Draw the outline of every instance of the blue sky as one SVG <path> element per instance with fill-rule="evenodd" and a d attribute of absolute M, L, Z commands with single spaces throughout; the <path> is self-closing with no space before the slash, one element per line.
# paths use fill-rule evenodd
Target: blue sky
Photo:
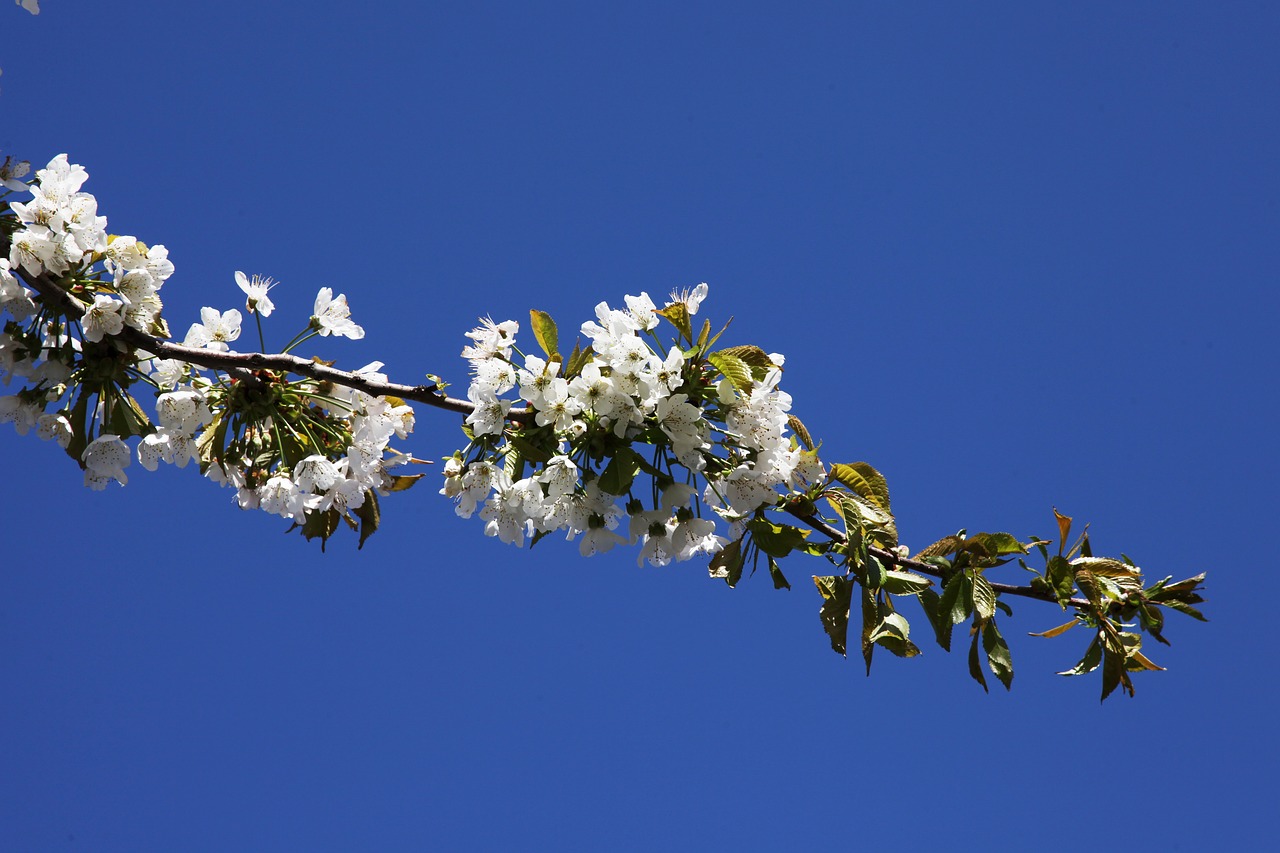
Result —
<path fill-rule="evenodd" d="M 93 494 L 58 448 L 0 431 L 7 552 L 0 571 L 0 846 L 17 850 L 815 849 L 824 845 L 1063 850 L 1105 837 L 1139 850 L 1266 849 L 1274 797 L 1276 671 L 1266 584 L 1274 508 L 1280 193 L 1280 10 L 1268 3 L 855 3 L 769 4 L 99 3 L 47 0 L 39 17 L 2 9 L 0 151 L 41 163 L 64 151 L 84 166 L 112 231 L 167 245 L 178 271 L 163 290 L 170 326 L 183 330 L 202 306 L 237 307 L 234 269 L 278 278 L 268 344 L 289 339 L 321 285 L 346 293 L 368 338 L 318 350 L 349 368 L 379 358 L 401 382 L 436 373 L 464 382 L 463 334 L 482 315 L 523 320 L 537 306 L 571 329 L 601 300 L 710 282 L 709 317 L 735 317 L 728 337 L 788 355 L 785 385 L 828 461 L 869 460 L 888 476 L 904 541 L 919 547 L 958 528 L 1050 535 L 1053 505 L 1091 525 L 1097 551 L 1129 554 L 1154 578 L 1209 570 L 1210 624 L 1170 620 L 1171 647 L 1151 651 L 1170 672 L 1139 676 L 1137 697 L 1097 702 L 1098 681 L 1054 676 L 1078 659 L 1082 638 L 1026 638 L 1063 620 L 1054 607 L 1019 601 L 1006 627 L 1017 672 L 1012 693 L 982 694 L 959 656 L 927 645 L 917 660 L 877 659 L 872 676 L 830 652 L 807 577 L 823 568 L 791 560 L 789 593 L 758 576 L 731 591 L 694 563 L 639 569 L 628 552 L 585 561 L 559 540 L 523 552 L 484 537 L 428 485 L 384 501 L 384 529 L 361 551 L 337 538 L 325 554 L 187 471 L 132 469 L 129 486 Z M 447 455 L 462 441 L 455 416 L 423 409 L 409 449 L 427 459 Z"/>

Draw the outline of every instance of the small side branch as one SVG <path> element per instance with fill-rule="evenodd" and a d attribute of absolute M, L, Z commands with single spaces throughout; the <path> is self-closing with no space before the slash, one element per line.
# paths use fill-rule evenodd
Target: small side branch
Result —
<path fill-rule="evenodd" d="M 868 552 L 887 565 L 896 565 L 927 576 L 942 579 L 944 573 L 933 565 L 901 556 L 894 552 L 873 546 L 868 548 Z M 991 586 L 997 593 L 1021 596 L 1059 604 L 1058 598 L 1028 586 L 1019 586 L 991 581 Z M 788 507 L 788 512 L 816 531 L 826 536 L 834 542 L 846 542 L 845 536 L 839 531 L 815 516 L 803 514 Z M 1078 607 L 1090 607 L 1090 601 L 1080 598 L 1071 598 L 1064 603 Z"/>
<path fill-rule="evenodd" d="M 213 370 L 222 370 L 244 377 L 257 370 L 270 370 L 286 372 L 353 389 L 375 396 L 392 396 L 463 414 L 470 414 L 475 408 L 470 401 L 447 396 L 434 384 L 409 385 L 381 380 L 365 375 L 337 369 L 320 362 L 286 354 L 222 352 L 180 345 L 152 336 L 132 327 L 125 327 L 114 339 L 134 348 L 159 358 L 178 360 Z M 38 276 L 31 276 L 18 267 L 12 271 L 49 304 L 65 315 L 78 319 L 85 314 L 84 305 L 70 294 L 47 272 Z M 7 236 L 0 235 L 0 257 L 8 254 L 10 242 Z M 516 409 L 509 413 L 513 420 L 528 416 L 524 409 Z"/>

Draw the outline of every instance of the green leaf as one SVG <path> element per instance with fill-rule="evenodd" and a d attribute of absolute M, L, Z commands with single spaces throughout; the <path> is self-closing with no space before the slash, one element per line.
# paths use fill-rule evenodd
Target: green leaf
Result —
<path fill-rule="evenodd" d="M 89 393 L 82 388 L 68 417 L 72 431 L 72 436 L 65 451 L 81 468 L 85 468 L 82 457 L 89 443 L 87 418 Z M 212 433 L 216 433 L 217 425 L 224 421 L 220 414 L 211 427 L 207 427 L 199 443 L 203 443 L 204 437 Z"/>
<path fill-rule="evenodd" d="M 830 466 L 830 477 L 846 486 L 853 492 L 876 506 L 891 516 L 889 492 L 886 479 L 872 466 L 864 461 L 850 464 L 836 463 Z"/>
<path fill-rule="evenodd" d="M 744 345 L 731 347 L 721 350 L 721 354 L 732 356 L 747 365 L 754 380 L 759 381 L 763 380 L 769 371 L 776 367 L 768 355 L 759 346 Z"/>
<path fill-rule="evenodd" d="M 1061 515 L 1054 506 L 1053 511 L 1060 531 L 1059 550 L 1059 556 L 1061 556 L 1069 538 L 1072 520 L 1072 517 Z"/>
<path fill-rule="evenodd" d="M 1161 606 L 1165 606 L 1203 622 L 1209 621 L 1200 611 L 1190 605 L 1178 600 L 1168 600 L 1166 601 L 1154 602 Z"/>
<path fill-rule="evenodd" d="M 927 577 L 907 571 L 890 569 L 886 571 L 881 586 L 889 593 L 895 595 L 904 595 L 917 594 L 933 586 L 933 582 Z"/>
<path fill-rule="evenodd" d="M 628 492 L 636 476 L 639 466 L 639 458 L 635 451 L 628 447 L 621 447 L 615 454 L 598 480 L 599 487 L 603 492 L 614 495 L 623 495 Z"/>
<path fill-rule="evenodd" d="M 1116 688 L 1122 686 L 1131 698 L 1134 694 L 1134 689 L 1126 665 L 1126 657 L 1124 653 L 1113 650 L 1110 643 L 1104 643 L 1101 702 L 1105 700 Z"/>
<path fill-rule="evenodd" d="M 1071 598 L 1075 589 L 1075 572 L 1069 561 L 1060 556 L 1053 556 L 1048 561 L 1046 568 L 1046 578 L 1060 602 Z"/>
<path fill-rule="evenodd" d="M 1157 665 L 1151 661 L 1140 651 L 1135 649 L 1130 651 L 1126 663 L 1127 671 L 1165 671 L 1166 668 Z"/>
<path fill-rule="evenodd" d="M 666 319 L 678 330 L 685 341 L 692 344 L 693 338 L 691 324 L 688 309 L 684 302 L 675 302 L 655 312 Z"/>
<path fill-rule="evenodd" d="M 1027 549 L 1016 537 L 1008 533 L 1000 532 L 998 533 L 977 533 L 966 538 L 961 548 L 968 551 L 973 551 L 987 557 L 998 557 L 1015 554 L 1027 554 Z"/>
<path fill-rule="evenodd" d="M 731 542 L 714 555 L 709 565 L 709 572 L 711 577 L 724 579 L 731 588 L 735 587 L 741 578 L 745 557 L 742 547 L 742 540 L 738 539 Z"/>
<path fill-rule="evenodd" d="M 915 560 L 921 560 L 927 557 L 940 557 L 954 552 L 958 550 L 963 540 L 957 536 L 948 536 L 933 543 L 917 553 L 911 558 Z"/>
<path fill-rule="evenodd" d="M 907 621 L 900 613 L 890 612 L 883 616 L 880 622 L 872 632 L 871 639 L 874 643 L 887 649 L 892 653 L 900 657 L 910 658 L 920 654 L 920 650 L 909 638 L 909 625 Z"/>
<path fill-rule="evenodd" d="M 1075 584 L 1093 605 L 1098 608 L 1102 607 L 1101 591 L 1089 568 L 1077 568 L 1073 567 Z"/>
<path fill-rule="evenodd" d="M 558 331 L 555 323 L 548 313 L 537 310 L 531 310 L 530 314 L 532 330 L 537 341 L 549 359 L 558 355 Z"/>
<path fill-rule="evenodd" d="M 561 373 L 561 377 L 567 380 L 577 377 L 587 363 L 591 361 L 594 355 L 594 351 L 591 345 L 582 350 L 575 341 L 575 346 Z"/>
<path fill-rule="evenodd" d="M 708 354 L 707 361 L 731 382 L 736 389 L 745 392 L 749 392 L 753 386 L 753 382 L 749 366 L 738 357 L 725 351 L 719 351 Z"/>
<path fill-rule="evenodd" d="M 994 620 L 986 623 L 982 630 L 983 646 L 987 656 L 989 666 L 992 672 L 1007 690 L 1011 689 L 1011 684 L 1013 677 L 1013 668 L 1010 650 L 998 629 Z"/>
<path fill-rule="evenodd" d="M 1095 635 L 1081 660 L 1070 670 L 1056 673 L 1063 676 L 1073 676 L 1086 674 L 1096 669 L 1102 660 L 1102 648 L 1099 636 Z"/>
<path fill-rule="evenodd" d="M 985 692 L 989 692 L 978 651 L 978 646 L 980 638 L 980 632 L 974 632 L 972 636 L 971 646 L 968 657 L 969 670 L 971 677 L 981 685 Z"/>
<path fill-rule="evenodd" d="M 949 619 L 952 625 L 959 624 L 966 621 L 972 611 L 972 584 L 967 573 L 959 572 L 951 578 L 944 588 L 939 605 L 940 614 Z"/>
<path fill-rule="evenodd" d="M 877 558 L 871 555 L 863 564 L 863 571 L 860 578 L 869 590 L 879 590 L 884 584 L 887 574 L 886 566 Z"/>
<path fill-rule="evenodd" d="M 989 582 L 981 572 L 974 571 L 972 581 L 973 590 L 972 591 L 974 611 L 982 622 L 986 622 L 994 617 L 997 598 L 996 592 Z"/>
<path fill-rule="evenodd" d="M 113 406 L 112 424 L 113 432 L 123 438 L 138 435 L 146 435 L 156 431 L 151 422 L 131 394 L 121 389 L 117 395 L 113 395 Z"/>
<path fill-rule="evenodd" d="M 812 451 L 815 449 L 815 445 L 807 429 L 797 416 L 789 414 L 787 418 L 789 427 L 806 450 Z"/>
<path fill-rule="evenodd" d="M 825 495 L 836 507 L 845 521 L 847 529 L 855 525 L 862 528 L 881 544 L 892 548 L 896 543 L 896 528 L 893 517 L 879 506 L 859 495 L 839 490 L 829 490 Z"/>
<path fill-rule="evenodd" d="M 380 510 L 376 493 L 369 489 L 365 494 L 365 499 L 361 506 L 352 511 L 361 521 L 358 549 L 362 549 L 366 540 L 376 532 L 380 522 Z"/>
<path fill-rule="evenodd" d="M 747 526 L 760 550 L 771 557 L 781 558 L 787 556 L 793 550 L 803 547 L 809 531 L 788 525 L 775 524 L 762 517 L 750 521 Z"/>
<path fill-rule="evenodd" d="M 875 644 L 871 637 L 880 620 L 879 608 L 876 593 L 864 586 L 861 588 L 862 618 L 861 647 L 868 677 L 870 673 Z"/>
<path fill-rule="evenodd" d="M 842 655 L 846 655 L 848 623 L 852 592 L 854 584 L 850 578 L 837 576 L 813 576 L 813 580 L 824 600 L 820 613 L 820 618 L 831 642 L 833 650 Z"/>
<path fill-rule="evenodd" d="M 1122 599 L 1130 593 L 1141 591 L 1142 586 L 1142 576 L 1140 572 L 1121 562 L 1110 558 L 1080 557 L 1071 562 L 1077 572 L 1083 568 L 1088 570 L 1093 578 L 1111 599 Z"/>
<path fill-rule="evenodd" d="M 516 449 L 522 458 L 535 463 L 546 463 L 556 454 L 545 447 L 537 445 L 518 433 L 513 433 L 508 440 Z"/>
<path fill-rule="evenodd" d="M 942 611 L 941 598 L 934 589 L 924 589 L 916 595 L 930 623 L 934 629 L 937 641 L 940 647 L 949 651 L 951 634 L 953 626 L 949 614 Z"/>
<path fill-rule="evenodd" d="M 1029 632 L 1029 636 L 1048 638 L 1053 638 L 1061 635 L 1072 628 L 1082 623 L 1078 620 L 1073 619 L 1072 621 L 1047 630 L 1043 632 Z"/>
<path fill-rule="evenodd" d="M 697 340 L 696 347 L 699 350 L 704 350 L 708 346 L 712 326 L 709 320 L 705 319 Z"/>
<path fill-rule="evenodd" d="M 791 586 L 781 571 L 777 562 L 772 556 L 767 556 L 770 573 L 775 589 L 785 589 L 790 590 Z"/>
<path fill-rule="evenodd" d="M 426 475 L 422 474 L 415 474 L 413 475 L 391 475 L 391 481 L 390 492 L 398 492 L 407 490 L 413 486 Z"/>
<path fill-rule="evenodd" d="M 329 537 L 336 531 L 342 514 L 334 508 L 324 512 L 313 511 L 306 513 L 304 522 L 301 526 L 304 537 L 309 541 L 317 537 L 321 538 L 321 546 L 323 551 Z"/>

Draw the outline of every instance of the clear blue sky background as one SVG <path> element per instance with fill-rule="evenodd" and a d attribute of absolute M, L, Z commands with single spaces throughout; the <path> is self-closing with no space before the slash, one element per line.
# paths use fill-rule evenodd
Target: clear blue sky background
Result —
<path fill-rule="evenodd" d="M 2 431 L 4 555 L 0 568 L 0 845 L 4 850 L 550 850 L 1071 849 L 1103 839 L 1133 850 L 1270 849 L 1276 793 L 1274 582 L 1277 275 L 1280 271 L 1280 7 L 1273 3 L 423 3 L 119 3 L 47 0 L 39 17 L 0 7 L 0 149 L 40 163 L 63 151 L 84 165 L 113 231 L 168 245 L 178 271 L 165 288 L 166 317 L 182 331 L 202 306 L 237 307 L 236 268 L 279 278 L 268 343 L 291 337 L 321 285 L 346 293 L 369 338 L 320 350 L 349 368 L 380 358 L 404 382 L 431 372 L 466 380 L 458 353 L 477 315 L 522 319 L 536 306 L 573 328 L 602 300 L 710 281 L 709 315 L 735 318 L 731 337 L 788 355 L 786 385 L 830 461 L 870 460 L 889 476 L 904 541 L 919 546 L 959 528 L 1051 535 L 1051 505 L 1089 522 L 1099 552 L 1127 552 L 1154 577 L 1210 571 L 1209 625 L 1171 618 L 1172 647 L 1151 650 L 1170 672 L 1138 676 L 1138 696 L 1098 703 L 1098 679 L 1062 679 L 1086 638 L 1026 638 L 1063 620 L 1054 607 L 1013 601 L 1014 692 L 983 695 L 959 654 L 878 660 L 871 678 L 829 650 L 808 576 L 823 567 L 792 560 L 790 593 L 759 576 L 731 591 L 694 563 L 638 570 L 631 552 L 585 561 L 558 539 L 518 552 L 457 517 L 431 484 L 384 502 L 385 528 L 359 553 L 349 538 L 320 551 L 187 471 L 132 472 L 129 486 L 91 494 L 58 448 Z M 423 409 L 410 450 L 437 459 L 460 443 L 456 417 Z"/>

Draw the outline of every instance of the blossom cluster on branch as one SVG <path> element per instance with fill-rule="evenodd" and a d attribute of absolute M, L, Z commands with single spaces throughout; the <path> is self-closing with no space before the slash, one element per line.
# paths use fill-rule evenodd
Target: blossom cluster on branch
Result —
<path fill-rule="evenodd" d="M 417 477 L 397 476 L 390 470 L 412 459 L 389 448 L 392 438 L 404 438 L 414 427 L 414 411 L 401 400 L 309 378 L 293 379 L 279 370 L 204 370 L 197 360 L 157 356 L 149 342 L 169 337 L 159 291 L 175 270 L 164 245 L 147 245 L 132 236 L 109 235 L 94 196 L 81 190 L 88 173 L 60 154 L 24 185 L 28 165 L 6 160 L 0 171 L 6 192 L 30 192 L 31 202 L 8 201 L 0 226 L 9 246 L 8 258 L 0 259 L 0 307 L 12 317 L 0 333 L 0 366 L 6 386 L 15 377 L 27 385 L 15 395 L 0 398 L 0 422 L 57 442 L 83 467 L 86 486 L 100 490 L 113 481 L 123 484 L 134 455 L 148 471 L 163 463 L 184 467 L 194 460 L 208 479 L 234 489 L 240 507 L 260 509 L 293 521 L 308 535 L 327 539 L 344 519 L 368 535 L 377 526 L 376 495 L 411 484 Z M 204 307 L 183 338 L 181 349 L 189 353 L 227 353 L 242 333 L 242 312 Z M 284 350 L 286 354 L 314 336 L 363 337 L 365 331 L 352 320 L 346 297 L 320 287 L 309 323 Z M 271 280 L 238 272 L 235 277 L 261 333 L 261 318 L 272 314 Z M 58 300 L 25 288 L 16 273 L 57 288 Z M 154 418 L 144 411 L 134 394 L 138 386 L 154 391 Z M 376 362 L 355 372 L 369 380 L 386 379 Z M 137 437 L 135 450 L 125 441 Z"/>
<path fill-rule="evenodd" d="M 787 433 L 791 397 L 779 388 L 783 357 L 748 345 L 716 350 L 709 320 L 695 336 L 692 323 L 709 289 L 704 282 L 658 308 L 646 293 L 627 297 L 624 311 L 598 303 L 595 320 L 582 324 L 581 331 L 590 343 L 562 354 L 556 325 L 545 312 L 531 311 L 531 324 L 543 354 L 515 357 L 518 323 L 485 321 L 467 335 L 473 342 L 462 351 L 472 367 L 468 398 L 476 409 L 465 419 L 470 443 L 446 462 L 444 494 L 456 500 L 458 515 L 469 518 L 479 506 L 486 533 L 516 545 L 562 529 L 571 540 L 581 534 L 580 552 L 585 556 L 605 552 L 624 542 L 641 544 L 637 562 L 655 565 L 718 554 L 729 540 L 741 538 L 748 520 L 765 507 L 774 508 L 781 496 L 802 495 L 825 479 L 826 472 L 813 449 L 802 447 Z M 510 391 L 529 406 L 524 418 L 508 426 L 513 401 L 502 397 Z M 676 340 L 664 343 L 657 330 L 664 319 Z M 716 516 L 728 522 L 727 536 L 717 531 Z M 647 488 L 638 487 L 637 475 L 647 480 Z"/>
<path fill-rule="evenodd" d="M 776 588 L 790 588 L 782 562 L 795 554 L 817 558 L 826 574 L 814 575 L 822 625 L 834 650 L 845 655 L 851 622 L 868 671 L 877 647 L 904 658 L 920 654 L 902 605 L 916 603 L 941 647 L 949 650 L 955 625 L 969 624 L 969 673 L 986 689 L 986 671 L 1009 688 L 1013 675 L 1011 653 L 997 620 L 1012 614 L 1004 596 L 1056 602 L 1072 619 L 1036 636 L 1055 637 L 1079 626 L 1092 636 L 1081 660 L 1063 676 L 1102 670 L 1102 698 L 1119 688 L 1133 694 L 1131 672 L 1161 669 L 1142 652 L 1143 636 L 1164 643 L 1164 611 L 1175 610 L 1199 619 L 1201 575 L 1149 584 L 1132 560 L 1095 555 L 1087 531 L 1068 546 L 1073 520 L 1055 511 L 1059 545 L 1053 554 L 1049 539 L 960 530 L 913 554 L 899 542 L 886 478 L 868 462 L 826 463 L 782 387 L 785 359 L 754 345 L 717 346 L 725 331 L 701 316 L 707 284 L 676 292 L 660 308 L 646 293 L 625 297 L 625 309 L 601 301 L 571 347 L 562 345 L 558 325 L 543 311 L 531 310 L 529 324 L 538 352 L 520 351 L 518 322 L 482 320 L 462 352 L 471 370 L 466 401 L 447 398 L 442 380 L 415 386 L 392 383 L 376 361 L 352 372 L 292 352 L 316 336 L 364 337 L 344 296 L 320 287 L 309 320 L 279 354 L 234 352 L 246 319 L 240 310 L 205 307 L 179 343 L 172 342 L 159 293 L 175 271 L 164 246 L 110 233 L 93 196 L 82 189 L 88 173 L 59 154 L 28 183 L 29 165 L 6 159 L 0 168 L 0 381 L 23 386 L 0 400 L 0 422 L 59 444 L 80 466 L 91 489 L 124 482 L 134 457 L 145 468 L 194 465 L 204 477 L 233 489 L 239 506 L 281 516 L 322 545 L 346 523 L 364 542 L 380 525 L 379 497 L 411 487 L 423 475 L 397 473 L 415 458 L 390 446 L 414 430 L 412 401 L 464 414 L 465 447 L 444 458 L 442 490 L 461 517 L 481 516 L 486 534 L 519 546 L 562 531 L 586 557 L 631 544 L 643 566 L 706 558 L 710 575 L 734 587 L 748 570 L 766 567 Z M 234 276 L 262 342 L 262 319 L 273 314 L 272 279 L 237 272 Z M 988 575 L 1016 560 L 1026 584 L 996 581 Z M 152 397 L 149 415 L 136 397 L 140 389 Z M 1039 553 L 1044 567 L 1032 568 L 1023 557 Z"/>

